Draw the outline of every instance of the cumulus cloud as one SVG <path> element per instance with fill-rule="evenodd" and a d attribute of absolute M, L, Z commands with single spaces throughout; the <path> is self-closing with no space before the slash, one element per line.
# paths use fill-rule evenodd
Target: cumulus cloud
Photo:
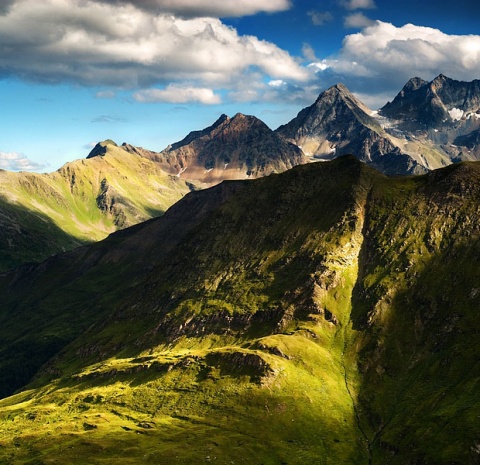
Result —
<path fill-rule="evenodd" d="M 321 26 L 333 20 L 333 15 L 329 12 L 322 12 L 314 10 L 312 10 L 307 13 L 310 17 L 313 24 L 313 25 L 317 26 Z"/>
<path fill-rule="evenodd" d="M 202 17 L 180 18 L 164 12 L 169 8 L 191 8 L 200 1 L 146 1 L 142 2 L 124 1 L 106 2 L 79 0 L 16 0 L 4 16 L 0 16 L 0 78 L 12 76 L 27 80 L 51 83 L 68 82 L 83 85 L 129 88 L 148 88 L 182 82 L 194 82 L 196 87 L 233 88 L 255 69 L 270 79 L 287 79 L 302 81 L 308 79 L 308 74 L 289 53 L 271 43 L 252 36 L 240 36 L 235 29 L 224 24 L 217 18 Z M 259 1 L 236 0 L 229 2 L 223 0 L 196 7 L 205 13 L 210 8 L 219 15 L 222 5 L 234 11 L 254 12 L 287 8 L 287 0 Z M 158 6 L 158 12 L 152 13 L 154 6 Z M 151 8 L 151 12 L 139 7 Z"/>
<path fill-rule="evenodd" d="M 371 9 L 376 8 L 375 2 L 372 0 L 341 0 L 340 2 L 341 6 L 349 10 L 364 9 Z"/>
<path fill-rule="evenodd" d="M 367 17 L 362 13 L 353 13 L 355 14 L 347 15 L 344 19 L 344 27 L 349 28 L 363 28 L 374 25 L 376 22 Z"/>
<path fill-rule="evenodd" d="M 134 95 L 134 99 L 139 102 L 144 103 L 166 102 L 171 103 L 180 103 L 195 102 L 205 104 L 218 104 L 222 102 L 220 96 L 215 94 L 212 89 L 187 86 L 181 86 L 172 84 L 163 89 L 148 89 L 137 92 Z"/>
<path fill-rule="evenodd" d="M 378 22 L 374 25 L 369 27 L 356 34 L 349 35 L 345 38 L 340 59 L 337 68 L 344 68 L 355 74 L 370 76 L 391 75 L 400 74 L 402 79 L 418 75 L 428 78 L 433 77 L 441 72 L 452 77 L 469 80 L 477 78 L 480 65 L 480 35 L 448 35 L 436 29 L 408 24 L 400 28 L 388 23 Z"/>
<path fill-rule="evenodd" d="M 455 79 L 469 81 L 478 78 L 478 69 L 480 69 L 480 35 L 448 35 L 437 29 L 407 24 L 400 28 L 388 23 L 378 21 L 357 33 L 346 36 L 340 53 L 335 57 L 312 63 L 310 68 L 315 70 L 317 77 L 325 84 L 342 82 L 350 88 L 364 94 L 380 94 L 394 96 L 411 77 L 418 76 L 429 81 L 441 73 Z"/>
<path fill-rule="evenodd" d="M 218 18 L 229 17 L 237 17 L 256 14 L 262 12 L 272 13 L 286 10 L 290 8 L 291 4 L 290 0 L 210 0 L 207 2 L 201 2 L 197 0 L 97 0 L 103 3 L 114 5 L 121 5 L 130 4 L 142 9 L 156 13 L 163 12 L 185 17 L 214 17 Z"/>
<path fill-rule="evenodd" d="M 12 171 L 38 171 L 44 169 L 49 165 L 38 163 L 28 159 L 25 155 L 15 152 L 6 152 L 0 151 L 0 169 Z"/>

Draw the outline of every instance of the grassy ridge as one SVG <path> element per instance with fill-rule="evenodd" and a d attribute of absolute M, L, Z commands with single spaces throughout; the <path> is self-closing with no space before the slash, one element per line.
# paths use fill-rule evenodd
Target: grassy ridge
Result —
<path fill-rule="evenodd" d="M 155 163 L 130 153 L 110 142 L 105 142 L 106 155 L 69 163 L 54 173 L 47 174 L 0 172 L 0 223 L 2 227 L 0 238 L 0 271 L 12 268 L 16 265 L 30 261 L 40 261 L 56 253 L 74 248 L 78 245 L 100 240 L 115 230 L 136 224 L 161 214 L 190 190 L 184 182 L 163 172 Z"/>
<path fill-rule="evenodd" d="M 231 182 L 187 196 L 161 218 L 116 234 L 100 243 L 0 278 L 0 288 L 7 299 L 0 331 L 7 342 L 0 356 L 0 369 L 11 371 L 9 363 L 29 354 L 28 342 L 46 345 L 56 356 L 35 361 L 38 375 L 17 394 L 0 402 L 0 463 L 131 463 L 354 464 L 426 464 L 477 463 L 478 362 L 478 287 L 480 167 L 476 164 L 461 164 L 418 178 L 387 179 L 348 156 L 329 163 L 301 166 L 281 175 L 249 182 Z M 49 333 L 63 336 L 60 341 L 47 341 Z"/>

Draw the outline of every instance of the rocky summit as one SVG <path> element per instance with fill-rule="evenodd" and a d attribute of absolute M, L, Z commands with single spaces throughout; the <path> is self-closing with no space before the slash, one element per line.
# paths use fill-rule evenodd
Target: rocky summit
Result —
<path fill-rule="evenodd" d="M 315 160 L 325 160 L 332 159 L 345 154 L 353 154 L 361 160 L 387 174 L 416 174 L 425 173 L 425 169 L 415 158 L 404 152 L 391 141 L 377 120 L 372 116 L 373 112 L 349 92 L 347 88 L 340 84 L 330 88 L 321 94 L 313 105 L 304 109 L 291 121 L 287 124 L 278 128 L 277 133 L 300 146 L 306 154 Z"/>
<path fill-rule="evenodd" d="M 173 144 L 160 153 L 147 155 L 156 162 L 167 172 L 179 177 L 211 185 L 227 179 L 240 179 L 255 178 L 278 172 L 282 172 L 294 166 L 308 162 L 303 153 L 298 147 L 282 138 L 256 117 L 238 113 L 233 118 L 223 115 L 211 126 L 203 130 L 191 132 L 183 140 Z"/>
<path fill-rule="evenodd" d="M 465 160 L 479 160 L 478 133 L 480 129 L 480 80 L 465 82 L 451 79 L 442 74 L 430 82 L 417 78 L 411 79 L 393 101 L 388 103 L 380 110 L 380 114 L 388 119 L 389 132 L 410 140 L 427 141 L 434 145 L 435 149 L 445 164 Z M 428 167 L 428 160 L 425 160 Z"/>
<path fill-rule="evenodd" d="M 116 463 L 361 464 L 424 465 L 476 464 L 480 461 L 479 409 L 480 255 L 480 163 L 462 162 L 421 176 L 388 178 L 350 155 L 327 162 L 300 165 L 284 173 L 250 181 L 227 181 L 209 189 L 189 193 L 163 216 L 110 235 L 106 240 L 1 275 L 0 354 L 1 399 L 0 404 L 0 459 L 5 463 Z"/>

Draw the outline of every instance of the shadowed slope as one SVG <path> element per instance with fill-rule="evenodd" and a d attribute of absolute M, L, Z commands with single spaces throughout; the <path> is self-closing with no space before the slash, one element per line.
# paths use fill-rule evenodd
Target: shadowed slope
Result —
<path fill-rule="evenodd" d="M 25 262 L 44 259 L 54 254 L 82 244 L 102 239 L 112 232 L 162 214 L 166 209 L 191 189 L 182 181 L 166 174 L 153 162 L 127 152 L 112 142 L 108 141 L 99 145 L 92 152 L 95 156 L 86 160 L 80 160 L 67 164 L 54 173 L 47 174 L 0 172 L 0 193 L 2 200 L 0 207 L 0 220 L 4 228 L 3 236 L 6 243 L 2 248 L 3 258 L 0 262 L 0 271 L 4 270 Z M 48 228 L 45 221 L 53 226 Z"/>
<path fill-rule="evenodd" d="M 60 460 L 77 465 L 101 459 L 104 463 L 201 463 L 205 461 L 278 464 L 331 463 L 372 464 L 474 464 L 478 460 L 475 413 L 479 408 L 478 388 L 478 270 L 480 165 L 464 163 L 417 178 L 388 179 L 351 157 L 342 157 L 332 162 L 299 166 L 283 174 L 252 181 L 225 182 L 211 189 L 189 194 L 162 217 L 114 234 L 104 241 L 0 277 L 0 289 L 5 297 L 0 332 L 6 342 L 0 358 L 2 373 L 12 373 L 16 360 L 32 360 L 30 373 L 12 389 L 19 387 L 36 371 L 36 376 L 21 392 L 0 402 L 0 445 L 11 462 Z M 40 352 L 43 346 L 44 360 L 32 356 Z"/>

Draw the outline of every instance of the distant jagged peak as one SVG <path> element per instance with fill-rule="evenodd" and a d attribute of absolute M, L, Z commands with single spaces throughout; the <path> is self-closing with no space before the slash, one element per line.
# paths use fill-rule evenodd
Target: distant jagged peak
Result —
<path fill-rule="evenodd" d="M 454 80 L 448 77 L 442 73 L 441 73 L 431 81 L 433 82 L 431 83 L 443 83 L 448 81 L 452 81 Z"/>
<path fill-rule="evenodd" d="M 425 80 L 419 77 L 416 77 L 412 78 L 406 83 L 401 92 L 401 95 L 403 92 L 403 95 L 410 92 L 415 91 L 424 86 L 428 84 L 428 81 Z"/>
<path fill-rule="evenodd" d="M 306 142 L 302 139 L 306 136 L 313 136 L 317 137 L 320 133 L 324 136 L 331 133 L 337 133 L 347 126 L 356 125 L 355 121 L 359 122 L 363 125 L 375 126 L 376 124 L 373 118 L 370 118 L 371 110 L 351 93 L 345 85 L 339 83 L 332 86 L 321 93 L 313 105 L 305 108 L 298 113 L 297 117 L 288 123 L 279 127 L 276 131 L 287 139 L 301 145 Z"/>
<path fill-rule="evenodd" d="M 233 118 L 232 117 L 227 125 L 231 128 L 236 128 L 239 130 L 247 130 L 254 127 L 259 128 L 270 131 L 272 130 L 261 120 L 255 116 L 251 115 L 246 115 L 242 113 L 236 113 Z"/>
<path fill-rule="evenodd" d="M 104 156 L 107 152 L 108 146 L 112 146 L 117 147 L 119 146 L 111 139 L 107 139 L 105 140 L 97 143 L 87 156 L 86 158 L 88 159 L 100 156 Z"/>
<path fill-rule="evenodd" d="M 323 100 L 321 99 L 329 98 L 334 96 L 349 97 L 354 97 L 352 93 L 350 91 L 345 85 L 341 83 L 338 83 L 330 87 L 321 93 L 320 94 L 317 99 L 317 102 Z"/>
<path fill-rule="evenodd" d="M 414 123 L 419 123 L 425 127 L 438 127 L 458 120 L 469 113 L 475 113 L 480 107 L 480 80 L 475 80 L 468 82 L 451 79 L 444 74 L 440 74 L 429 82 L 419 78 L 413 78 L 405 85 L 392 102 L 388 102 L 381 110 L 383 115 L 396 120 L 405 122 L 410 125 Z"/>
<path fill-rule="evenodd" d="M 338 103 L 346 104 L 350 108 L 356 107 L 360 109 L 367 114 L 371 114 L 371 110 L 352 93 L 345 85 L 341 83 L 337 83 L 327 89 L 319 95 L 313 107 L 318 107 L 325 104 L 330 105 Z"/>
<path fill-rule="evenodd" d="M 214 132 L 219 128 L 227 124 L 230 120 L 229 116 L 223 113 L 212 125 L 206 128 L 201 130 L 191 131 L 185 138 L 178 142 L 172 144 L 165 149 L 168 150 L 176 150 L 191 143 L 193 141 L 209 135 Z"/>

